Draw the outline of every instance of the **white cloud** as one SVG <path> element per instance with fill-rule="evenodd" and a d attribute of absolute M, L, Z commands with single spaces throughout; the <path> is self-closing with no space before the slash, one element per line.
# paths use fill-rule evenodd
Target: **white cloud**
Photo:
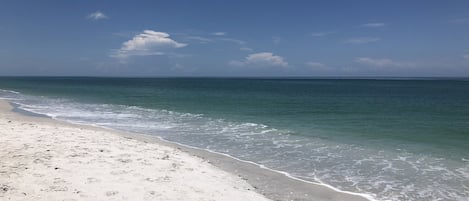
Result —
<path fill-rule="evenodd" d="M 197 41 L 201 43 L 206 43 L 213 42 L 213 40 L 208 38 L 197 36 L 188 36 L 184 38 L 187 40 L 193 40 Z"/>
<path fill-rule="evenodd" d="M 270 52 L 259 52 L 261 53 L 256 53 L 248 55 L 243 61 L 230 61 L 229 64 L 235 66 L 269 66 L 286 67 L 289 65 L 288 64 L 284 59 L 283 57 L 274 54 Z"/>
<path fill-rule="evenodd" d="M 362 37 L 360 38 L 352 38 L 345 41 L 344 42 L 344 43 L 351 44 L 363 44 L 376 42 L 381 40 L 380 38 L 370 37 Z"/>
<path fill-rule="evenodd" d="M 167 50 L 184 47 L 188 45 L 186 44 L 177 42 L 170 38 L 169 37 L 170 35 L 164 32 L 158 32 L 150 30 L 145 30 L 141 33 L 136 35 L 130 40 L 123 43 L 120 49 L 114 51 L 110 56 L 116 58 L 122 58 L 120 59 L 126 58 L 130 56 L 136 56 L 159 55 L 164 55 Z"/>
<path fill-rule="evenodd" d="M 95 11 L 97 12 L 92 13 L 87 16 L 88 19 L 95 20 L 109 19 L 109 17 L 103 13 L 99 11 Z"/>
<path fill-rule="evenodd" d="M 313 35 L 311 36 L 316 37 L 321 37 L 333 34 L 336 32 L 315 32 L 311 34 Z"/>
<path fill-rule="evenodd" d="M 368 23 L 360 25 L 363 27 L 367 27 L 374 28 L 383 27 L 387 25 L 384 23 L 378 22 L 374 22 L 376 23 Z"/>
<path fill-rule="evenodd" d="M 226 32 L 215 32 L 211 34 L 217 36 L 222 36 L 226 35 Z"/>
<path fill-rule="evenodd" d="M 356 62 L 359 63 L 372 66 L 381 67 L 415 67 L 416 65 L 414 63 L 402 62 L 395 61 L 387 58 L 378 58 L 360 57 L 355 59 Z"/>
<path fill-rule="evenodd" d="M 217 40 L 223 41 L 235 43 L 239 45 L 245 45 L 246 43 L 246 42 L 241 40 L 230 38 L 222 38 Z"/>

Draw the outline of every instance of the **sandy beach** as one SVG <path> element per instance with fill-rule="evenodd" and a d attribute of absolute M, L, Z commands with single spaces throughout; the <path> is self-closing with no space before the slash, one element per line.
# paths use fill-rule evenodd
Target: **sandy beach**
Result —
<path fill-rule="evenodd" d="M 71 124 L 47 118 L 25 115 L 12 111 L 13 107 L 5 101 L 0 101 L 0 193 L 1 200 L 152 200 L 302 200 L 316 200 L 320 201 L 339 200 L 367 200 L 363 197 L 339 192 L 323 185 L 308 183 L 290 178 L 286 175 L 222 155 L 167 142 L 148 136 L 118 132 L 101 128 Z"/>
<path fill-rule="evenodd" d="M 11 108 L 6 102 L 0 102 L 0 125 L 0 200 L 150 200 L 269 200 L 263 196 L 253 191 L 253 187 L 239 177 L 216 168 L 200 158 L 191 156 L 177 149 L 153 143 L 147 143 L 127 138 L 97 129 L 74 127 L 43 118 L 28 117 L 9 112 Z"/>

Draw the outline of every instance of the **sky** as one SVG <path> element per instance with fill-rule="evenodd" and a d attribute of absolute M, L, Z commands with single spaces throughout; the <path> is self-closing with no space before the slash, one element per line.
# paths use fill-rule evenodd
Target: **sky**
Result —
<path fill-rule="evenodd" d="M 371 0 L 344 1 L 328 0 L 321 1 L 309 0 L 284 1 L 280 0 L 210 0 L 96 1 L 49 1 L 1 0 L 0 5 L 0 76 L 111 76 L 126 77 L 209 76 L 221 77 L 280 76 L 344 76 L 469 77 L 469 1 L 463 0 L 442 1 L 438 0 L 395 0 L 391 1 Z"/>

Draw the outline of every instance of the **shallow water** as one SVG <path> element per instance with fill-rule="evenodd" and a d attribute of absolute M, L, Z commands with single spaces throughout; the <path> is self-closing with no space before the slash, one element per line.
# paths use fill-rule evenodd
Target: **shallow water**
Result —
<path fill-rule="evenodd" d="M 230 155 L 245 160 L 252 161 L 306 180 L 326 183 L 343 190 L 369 194 L 380 200 L 468 200 L 469 194 L 469 107 L 469 82 L 462 80 L 343 80 L 321 79 L 157 79 L 92 78 L 0 78 L 0 96 L 18 104 L 25 110 L 69 121 L 157 135 L 169 140 Z"/>

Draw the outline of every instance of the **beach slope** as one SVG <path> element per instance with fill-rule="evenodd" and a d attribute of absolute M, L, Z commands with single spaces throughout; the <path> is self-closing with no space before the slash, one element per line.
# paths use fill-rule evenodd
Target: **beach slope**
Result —
<path fill-rule="evenodd" d="M 6 101 L 0 101 L 0 200 L 69 200 L 211 200 L 269 200 L 263 196 L 253 191 L 253 187 L 236 175 L 220 170 L 202 158 L 192 156 L 176 148 L 127 138 L 102 129 L 96 129 L 71 125 L 50 119 L 25 116 L 11 112 L 11 107 Z"/>

